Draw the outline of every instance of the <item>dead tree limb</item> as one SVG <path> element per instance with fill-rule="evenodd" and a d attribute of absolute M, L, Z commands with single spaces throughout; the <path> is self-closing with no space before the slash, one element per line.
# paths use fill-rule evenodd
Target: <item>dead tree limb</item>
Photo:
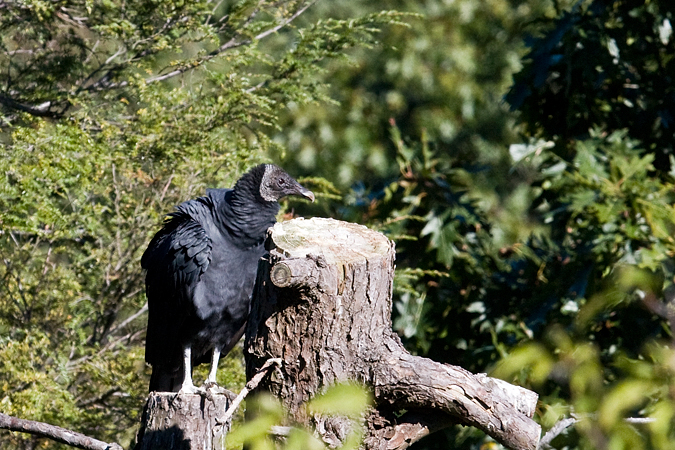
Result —
<path fill-rule="evenodd" d="M 114 443 L 107 443 L 93 438 L 86 435 L 46 423 L 17 418 L 0 412 L 0 429 L 28 433 L 45 438 L 74 447 L 87 450 L 122 450 L 121 445 Z"/>
<path fill-rule="evenodd" d="M 231 421 L 232 417 L 248 394 L 258 386 L 264 376 L 266 376 L 271 369 L 282 362 L 278 359 L 269 359 L 261 368 L 256 375 L 255 375 L 248 381 L 244 387 L 232 402 L 223 416 L 218 420 L 223 423 L 227 423 Z"/>
<path fill-rule="evenodd" d="M 429 433 L 456 423 L 477 427 L 509 448 L 520 450 L 536 450 L 540 436 L 540 427 L 532 420 L 537 400 L 536 393 L 481 374 L 473 374 L 461 368 L 410 355 L 391 328 L 391 304 L 394 268 L 394 245 L 381 234 L 361 226 L 329 219 L 294 220 L 277 224 L 270 232 L 270 255 L 259 265 L 258 278 L 246 334 L 245 352 L 249 378 L 270 358 L 280 358 L 283 362 L 280 376 L 268 376 L 259 386 L 280 398 L 294 419 L 302 423 L 314 425 L 326 442 L 337 446 L 349 425 L 339 418 L 308 417 L 303 404 L 328 385 L 349 379 L 361 382 L 373 389 L 376 404 L 365 421 L 366 432 L 365 447 L 371 450 L 403 449 Z"/>
<path fill-rule="evenodd" d="M 550 429 L 546 433 L 541 439 L 539 445 L 538 450 L 548 450 L 552 448 L 550 444 L 556 437 L 564 432 L 568 428 L 572 426 L 580 420 L 576 418 L 564 418 L 559 421 Z"/>

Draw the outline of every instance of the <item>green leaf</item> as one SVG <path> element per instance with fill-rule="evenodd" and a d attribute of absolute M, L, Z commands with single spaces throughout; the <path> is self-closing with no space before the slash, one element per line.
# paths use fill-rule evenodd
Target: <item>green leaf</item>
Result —
<path fill-rule="evenodd" d="M 318 395 L 307 404 L 308 411 L 313 414 L 334 415 L 342 415 L 356 418 L 363 414 L 372 403 L 372 394 L 363 386 L 353 383 L 342 383 L 330 387 L 323 393 Z"/>

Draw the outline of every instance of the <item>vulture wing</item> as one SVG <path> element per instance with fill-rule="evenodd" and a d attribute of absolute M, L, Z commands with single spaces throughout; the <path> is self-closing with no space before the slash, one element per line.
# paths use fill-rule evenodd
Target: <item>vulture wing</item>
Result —
<path fill-rule="evenodd" d="M 194 313 L 197 289 L 203 275 L 210 265 L 212 251 L 212 241 L 201 224 L 185 212 L 180 210 L 170 215 L 163 228 L 151 241 L 141 260 L 141 266 L 147 270 L 146 281 L 146 292 L 149 304 L 149 314 L 146 341 L 146 361 L 154 365 L 179 368 L 182 363 L 181 344 L 182 346 L 181 326 L 187 317 Z"/>

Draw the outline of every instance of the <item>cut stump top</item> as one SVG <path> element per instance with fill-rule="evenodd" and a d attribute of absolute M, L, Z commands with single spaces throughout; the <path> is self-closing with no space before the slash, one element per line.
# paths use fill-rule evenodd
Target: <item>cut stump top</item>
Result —
<path fill-rule="evenodd" d="M 389 252 L 393 244 L 382 234 L 361 225 L 328 218 L 317 218 L 305 219 L 300 218 L 277 223 L 271 230 L 270 237 L 279 251 L 289 258 L 304 258 L 308 255 L 323 256 L 328 264 L 341 263 L 347 263 L 372 256 L 385 255 Z"/>

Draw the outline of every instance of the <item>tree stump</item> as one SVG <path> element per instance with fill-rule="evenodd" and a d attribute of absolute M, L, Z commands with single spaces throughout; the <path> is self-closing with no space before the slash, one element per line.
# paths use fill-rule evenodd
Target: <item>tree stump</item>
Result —
<path fill-rule="evenodd" d="M 225 450 L 224 439 L 230 428 L 230 422 L 222 423 L 218 420 L 226 411 L 234 394 L 229 391 L 225 394 L 217 393 L 208 390 L 202 394 L 187 394 L 156 392 L 151 392 L 146 403 L 143 413 L 135 450 Z"/>
<path fill-rule="evenodd" d="M 270 358 L 281 358 L 280 376 L 266 377 L 258 387 L 279 397 L 295 421 L 313 426 L 325 441 L 332 446 L 339 445 L 350 425 L 345 418 L 307 417 L 303 405 L 326 387 L 337 382 L 355 380 L 372 389 L 376 404 L 367 414 L 363 425 L 366 431 L 365 448 L 375 450 L 404 449 L 427 434 L 456 423 L 475 426 L 509 448 L 520 450 L 536 450 L 540 436 L 540 427 L 532 419 L 537 400 L 536 393 L 481 374 L 473 374 L 461 368 L 410 355 L 403 347 L 391 324 L 391 307 L 395 255 L 394 244 L 381 234 L 362 226 L 329 219 L 314 218 L 310 220 L 297 219 L 277 224 L 270 230 L 268 246 L 271 253 L 260 262 L 251 313 L 246 330 L 245 353 L 249 378 Z"/>

